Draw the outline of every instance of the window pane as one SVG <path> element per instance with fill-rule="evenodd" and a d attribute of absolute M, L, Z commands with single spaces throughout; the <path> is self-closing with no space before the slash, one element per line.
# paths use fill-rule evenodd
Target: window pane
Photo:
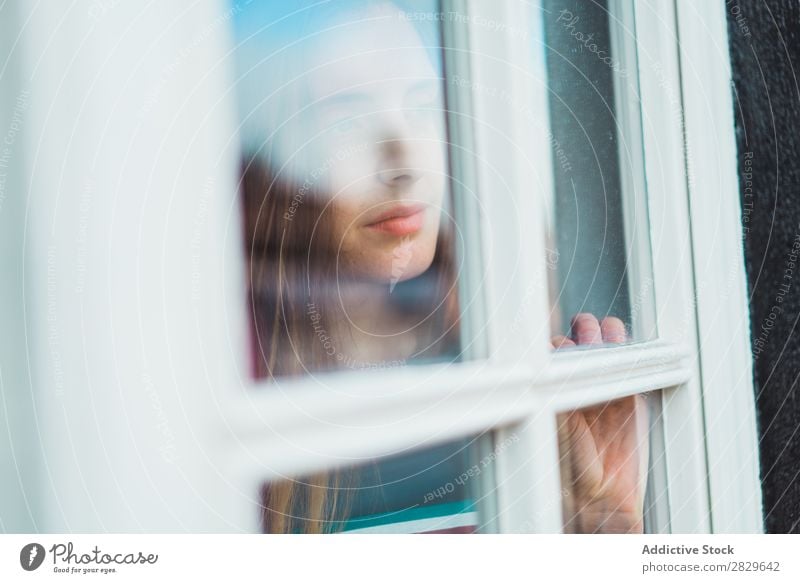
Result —
<path fill-rule="evenodd" d="M 240 119 L 241 176 L 254 377 L 266 379 L 323 372 L 384 369 L 393 373 L 409 364 L 462 360 L 457 274 L 464 251 L 455 222 L 450 181 L 442 48 L 438 2 L 371 2 L 367 0 L 305 1 L 286 3 L 266 2 L 235 5 L 235 88 Z M 486 504 L 474 495 L 479 482 L 492 481 L 489 465 L 473 470 L 489 440 L 487 436 L 410 452 L 384 459 L 358 462 L 343 468 L 270 482 L 259 495 L 265 532 L 345 532 L 361 530 L 391 532 L 472 532 L 478 527 L 477 508 Z"/>
<path fill-rule="evenodd" d="M 557 417 L 561 469 L 564 533 L 634 533 L 649 532 L 668 532 L 669 525 L 665 523 L 668 512 L 663 470 L 663 445 L 657 438 L 660 434 L 660 393 L 645 393 L 562 414 Z"/>
<path fill-rule="evenodd" d="M 549 223 L 548 264 L 550 268 L 553 309 L 552 328 L 555 335 L 570 335 L 573 315 L 589 312 L 602 321 L 606 317 L 619 318 L 626 326 L 626 341 L 650 340 L 655 337 L 652 271 L 650 265 L 649 231 L 645 187 L 632 3 L 625 0 L 616 1 L 544 0 L 542 14 L 550 114 L 550 140 L 555 189 L 548 215 Z"/>
<path fill-rule="evenodd" d="M 409 364 L 459 359 L 455 229 L 450 199 L 440 33 L 434 20 L 412 19 L 393 2 L 261 2 L 236 7 L 236 80 L 242 135 L 242 182 L 255 369 L 258 378 L 326 370 L 391 369 Z M 432 14 L 436 3 L 422 2 Z"/>
<path fill-rule="evenodd" d="M 478 494 L 492 478 L 494 456 L 479 454 L 490 438 L 486 436 L 462 440 L 422 450 L 367 462 L 321 474 L 277 481 L 266 484 L 261 494 L 262 506 L 262 523 L 265 533 L 330 533 L 353 532 L 388 533 L 473 533 L 481 529 L 485 518 L 480 510 L 483 506 Z"/>

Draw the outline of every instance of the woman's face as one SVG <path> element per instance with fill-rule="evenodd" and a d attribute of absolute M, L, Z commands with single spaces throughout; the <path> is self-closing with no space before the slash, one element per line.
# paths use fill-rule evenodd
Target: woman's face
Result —
<path fill-rule="evenodd" d="M 443 100 L 440 77 L 412 23 L 404 19 L 397 9 L 388 4 L 364 14 L 351 16 L 339 26 L 321 34 L 307 72 L 310 95 L 308 106 L 301 114 L 308 137 L 305 173 L 316 179 L 326 194 L 324 220 L 331 221 L 338 273 L 391 284 L 415 277 L 428 269 L 434 256 L 446 190 L 446 174 Z"/>

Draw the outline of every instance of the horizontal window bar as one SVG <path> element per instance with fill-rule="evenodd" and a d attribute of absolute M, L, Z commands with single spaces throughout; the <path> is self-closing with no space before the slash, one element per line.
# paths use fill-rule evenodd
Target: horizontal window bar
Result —
<path fill-rule="evenodd" d="M 362 460 L 428 446 L 559 411 L 578 408 L 633 394 L 679 385 L 686 381 L 691 371 L 684 361 L 689 354 L 681 347 L 655 342 L 604 349 L 578 350 L 555 354 L 546 370 L 538 372 L 525 365 L 501 366 L 488 362 L 422 366 L 394 371 L 347 373 L 290 381 L 282 380 L 258 385 L 224 414 L 225 433 L 218 442 L 226 450 L 223 456 L 237 467 L 261 479 L 357 463 Z"/>
<path fill-rule="evenodd" d="M 688 359 L 690 352 L 687 346 L 659 341 L 602 348 L 575 348 L 554 354 L 547 370 L 543 372 L 544 379 L 538 378 L 534 381 L 535 389 L 549 395 L 548 404 L 559 412 L 593 405 L 633 394 L 661 389 L 682 384 L 688 381 L 691 375 L 691 368 Z"/>

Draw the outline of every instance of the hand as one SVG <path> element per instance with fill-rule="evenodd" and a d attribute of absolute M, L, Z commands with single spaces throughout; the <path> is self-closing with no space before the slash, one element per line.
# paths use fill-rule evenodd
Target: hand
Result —
<path fill-rule="evenodd" d="M 561 460 L 562 482 L 566 490 L 564 507 L 565 532 L 641 533 L 643 529 L 643 504 L 648 455 L 648 421 L 644 398 L 640 394 L 585 409 L 558 415 L 558 432 Z M 620 343 L 626 340 L 625 326 L 619 318 L 608 317 L 599 322 L 592 314 L 582 313 L 573 317 L 571 325 L 571 338 L 559 335 L 551 340 L 555 349 L 582 344 Z"/>

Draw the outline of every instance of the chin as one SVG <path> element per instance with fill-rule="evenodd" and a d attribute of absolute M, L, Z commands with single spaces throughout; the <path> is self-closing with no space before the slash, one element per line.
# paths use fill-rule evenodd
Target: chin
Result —
<path fill-rule="evenodd" d="M 362 263 L 360 268 L 351 270 L 352 275 L 360 279 L 391 286 L 420 276 L 429 269 L 433 261 L 435 250 L 432 250 L 423 257 L 417 256 L 410 261 L 404 262 L 402 257 L 381 254 L 381 257 L 376 257 L 371 261 Z"/>
<path fill-rule="evenodd" d="M 419 268 L 409 269 L 398 275 L 392 275 L 385 281 L 390 285 L 395 285 L 399 283 L 413 279 L 425 273 L 430 266 L 430 262 L 425 266 Z"/>
<path fill-rule="evenodd" d="M 382 247 L 376 247 L 374 241 L 370 240 L 359 241 L 358 245 L 352 246 L 368 252 L 348 254 L 347 271 L 355 278 L 393 286 L 398 283 L 418 277 L 427 271 L 432 264 L 436 251 L 438 235 L 438 228 L 434 227 L 421 233 L 419 237 L 412 239 L 394 238 L 390 243 L 384 243 Z"/>

